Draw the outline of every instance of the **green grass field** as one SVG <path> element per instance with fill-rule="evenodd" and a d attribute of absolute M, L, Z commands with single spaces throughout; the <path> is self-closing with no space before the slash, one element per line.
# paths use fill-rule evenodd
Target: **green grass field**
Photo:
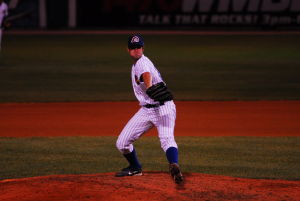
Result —
<path fill-rule="evenodd" d="M 280 137 L 276 138 L 264 137 L 178 137 L 177 141 L 180 148 L 180 164 L 184 172 L 194 172 L 252 178 L 286 179 L 291 180 L 300 180 L 300 157 L 300 137 Z M 0 138 L 0 179 L 29 177 L 46 175 L 67 174 L 87 174 L 107 172 L 114 172 L 119 170 L 127 165 L 124 159 L 115 147 L 115 137 L 72 137 L 42 138 L 33 137 L 35 138 Z M 167 161 L 164 154 L 160 146 L 158 138 L 154 137 L 145 137 L 134 143 L 145 171 L 168 171 Z"/>
<path fill-rule="evenodd" d="M 174 35 L 145 35 L 145 55 L 152 59 L 178 100 L 300 100 L 300 59 L 299 55 L 300 49 L 300 35 L 236 35 L 202 36 L 192 35 L 188 36 Z M 85 101 L 106 101 L 135 100 L 132 90 L 130 78 L 131 60 L 126 51 L 127 35 L 77 35 L 23 36 L 5 35 L 3 42 L 3 50 L 0 62 L 0 102 L 30 102 Z"/>

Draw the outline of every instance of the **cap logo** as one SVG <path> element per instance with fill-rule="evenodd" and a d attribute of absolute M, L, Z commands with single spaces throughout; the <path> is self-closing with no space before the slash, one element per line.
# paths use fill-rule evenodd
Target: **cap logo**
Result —
<path fill-rule="evenodd" d="M 131 41 L 131 43 L 139 43 L 139 37 L 138 36 L 134 36 Z"/>

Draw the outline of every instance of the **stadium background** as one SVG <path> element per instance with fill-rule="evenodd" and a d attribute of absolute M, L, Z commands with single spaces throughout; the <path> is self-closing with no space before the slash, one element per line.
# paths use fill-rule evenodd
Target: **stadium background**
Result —
<path fill-rule="evenodd" d="M 146 54 L 153 59 L 173 92 L 178 103 L 177 138 L 180 148 L 180 159 L 183 170 L 187 173 L 222 175 L 247 178 L 296 180 L 292 185 L 274 184 L 266 191 L 268 195 L 286 196 L 295 201 L 299 195 L 289 193 L 289 189 L 299 188 L 300 169 L 299 152 L 300 77 L 299 1 L 293 0 L 136 0 L 127 1 L 117 0 L 86 1 L 80 0 L 9 0 L 10 14 L 7 19 L 10 25 L 4 32 L 0 64 L 0 174 L 3 201 L 9 191 L 7 187 L 12 179 L 18 183 L 26 180 L 16 180 L 22 178 L 50 175 L 50 181 L 59 180 L 51 175 L 79 175 L 68 179 L 74 181 L 82 174 L 90 174 L 114 172 L 126 164 L 114 146 L 117 135 L 122 127 L 138 107 L 131 89 L 129 72 L 131 63 L 126 52 L 126 36 L 133 32 L 141 32 L 146 38 Z M 166 172 L 166 163 L 154 131 L 136 144 L 146 171 Z M 234 195 L 221 191 L 216 197 L 223 195 L 224 200 L 235 200 Z M 207 194 L 214 192 L 214 184 L 208 186 Z M 201 188 L 198 194 L 193 195 L 195 199 L 204 195 Z M 259 189 L 252 197 L 263 194 Z M 174 195 L 185 196 L 185 190 Z M 224 181 L 219 176 L 214 181 Z M 163 175 L 158 179 L 170 179 Z M 77 186 L 77 192 L 83 189 Z M 277 190 L 279 186 L 287 188 Z M 188 104 L 189 110 L 184 109 Z M 263 189 L 264 183 L 259 188 Z"/>
<path fill-rule="evenodd" d="M 140 0 L 132 0 L 128 1 L 118 0 L 56 0 L 10 0 L 8 2 L 11 12 L 10 17 L 14 24 L 13 28 L 32 29 L 40 28 L 45 29 L 64 29 L 68 28 L 87 29 L 129 29 L 133 28 L 152 29 L 186 29 L 199 30 L 214 29 L 218 30 L 222 29 L 247 30 L 292 30 L 299 29 L 300 19 L 300 3 L 296 0 Z"/>

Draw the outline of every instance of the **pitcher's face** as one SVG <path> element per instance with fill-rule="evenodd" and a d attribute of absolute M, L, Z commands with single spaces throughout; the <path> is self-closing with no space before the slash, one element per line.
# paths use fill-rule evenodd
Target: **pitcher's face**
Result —
<path fill-rule="evenodd" d="M 135 60 L 137 60 L 142 57 L 144 50 L 144 48 L 143 47 L 139 47 L 138 49 L 138 47 L 134 49 L 128 49 L 129 55 Z"/>

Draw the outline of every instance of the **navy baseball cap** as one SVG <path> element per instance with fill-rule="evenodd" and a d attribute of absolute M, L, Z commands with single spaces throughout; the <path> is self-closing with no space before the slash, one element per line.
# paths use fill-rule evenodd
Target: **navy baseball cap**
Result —
<path fill-rule="evenodd" d="M 128 41 L 128 48 L 131 49 L 140 48 L 144 46 L 144 41 L 141 35 L 137 34 L 135 35 L 129 36 Z"/>

